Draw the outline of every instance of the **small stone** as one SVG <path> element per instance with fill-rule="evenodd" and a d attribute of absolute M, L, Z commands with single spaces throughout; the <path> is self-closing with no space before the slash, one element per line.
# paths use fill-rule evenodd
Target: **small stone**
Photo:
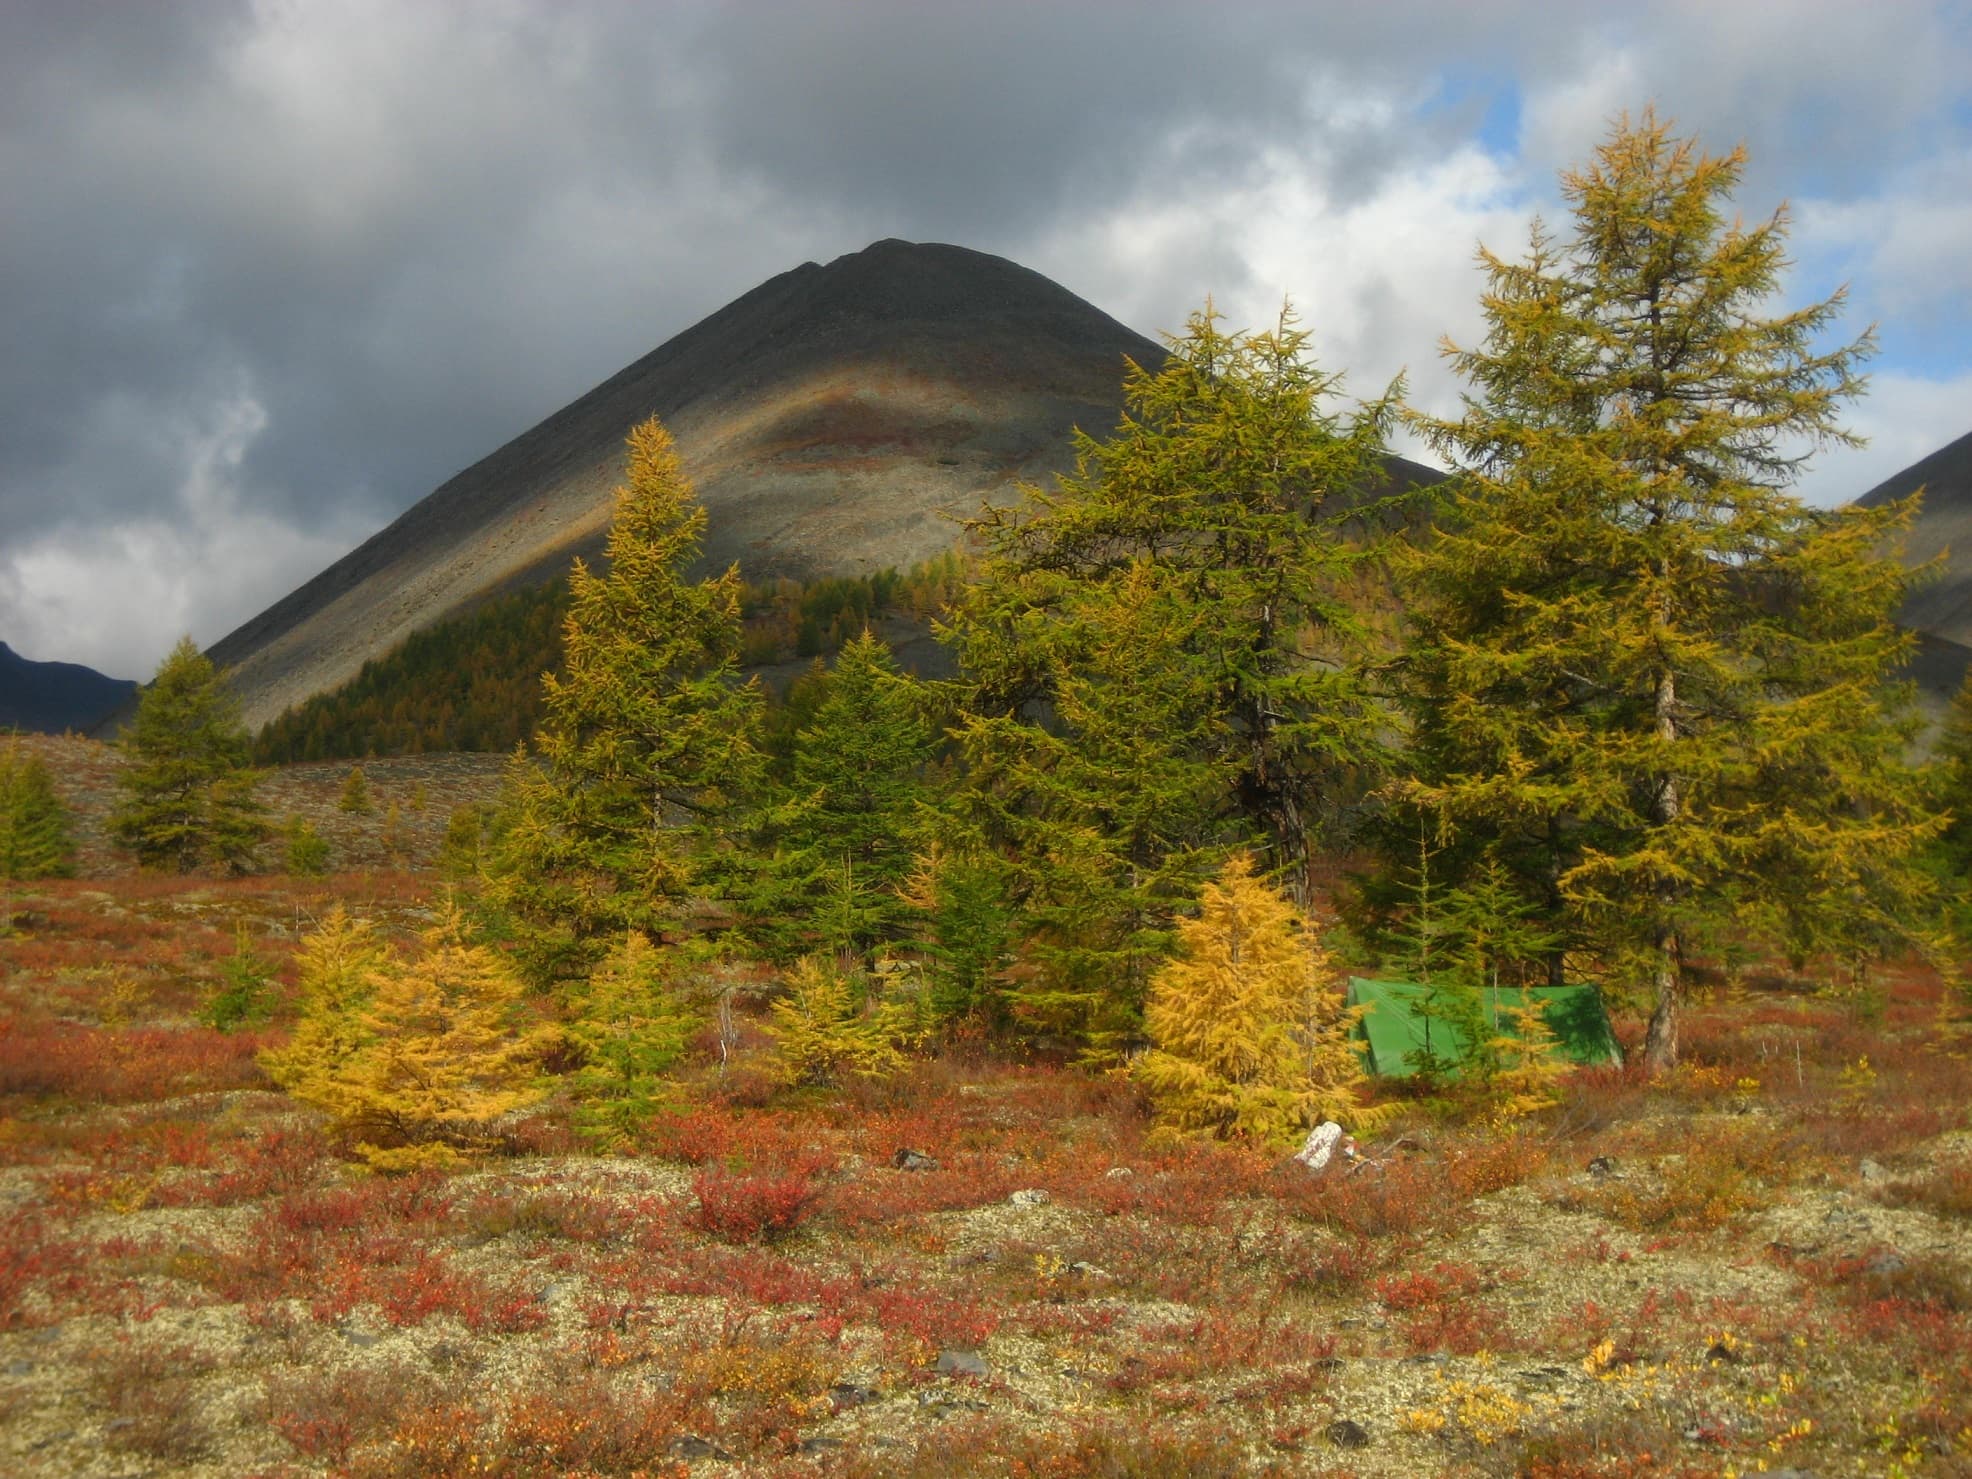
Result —
<path fill-rule="evenodd" d="M 838 1382 L 831 1387 L 828 1394 L 832 1404 L 837 1411 L 861 1406 L 876 1400 L 880 1394 L 873 1388 L 853 1382 Z"/>
<path fill-rule="evenodd" d="M 1617 1168 L 1617 1163 L 1614 1157 L 1607 1155 L 1599 1155 L 1588 1161 L 1586 1169 L 1591 1176 L 1604 1177 L 1614 1174 Z"/>
<path fill-rule="evenodd" d="M 346 1329 L 342 1332 L 346 1341 L 353 1346 L 360 1348 L 368 1348 L 376 1346 L 382 1340 L 380 1335 L 355 1329 Z"/>
<path fill-rule="evenodd" d="M 955 1376 L 983 1379 L 989 1376 L 990 1369 L 986 1361 L 975 1352 L 955 1349 L 947 1349 L 940 1352 L 933 1369 L 940 1375 Z"/>
<path fill-rule="evenodd" d="M 1352 1420 L 1344 1418 L 1330 1423 L 1324 1432 L 1328 1441 L 1338 1447 L 1353 1449 L 1361 1449 L 1370 1446 L 1371 1439 L 1364 1427 Z"/>
<path fill-rule="evenodd" d="M 667 1442 L 664 1451 L 666 1456 L 685 1460 L 707 1458 L 730 1460 L 732 1455 L 707 1439 L 693 1435 L 680 1435 Z"/>
<path fill-rule="evenodd" d="M 796 1445 L 796 1451 L 805 1454 L 813 1454 L 841 1450 L 846 1446 L 843 1440 L 823 1435 L 817 1435 L 801 1439 Z"/>
<path fill-rule="evenodd" d="M 1115 1166 L 1110 1168 L 1104 1173 L 1106 1179 L 1115 1180 L 1131 1179 L 1135 1174 L 1134 1170 L 1127 1166 Z"/>
<path fill-rule="evenodd" d="M 1047 1205 L 1051 1199 L 1048 1191 L 1038 1188 L 1015 1190 L 1008 1198 L 1010 1204 L 1017 1207 L 1031 1208 Z"/>
<path fill-rule="evenodd" d="M 900 1147 L 893 1155 L 890 1162 L 894 1168 L 905 1171 L 929 1171 L 939 1169 L 939 1162 L 932 1155 L 907 1147 Z"/>
<path fill-rule="evenodd" d="M 1885 1250 L 1877 1253 L 1863 1266 L 1862 1273 L 1877 1278 L 1887 1278 L 1903 1272 L 1907 1267 L 1907 1262 L 1901 1255 L 1893 1250 Z"/>
<path fill-rule="evenodd" d="M 1870 1158 L 1864 1156 L 1858 1164 L 1858 1174 L 1865 1183 L 1880 1182 L 1889 1179 L 1890 1174 L 1881 1164 Z"/>
<path fill-rule="evenodd" d="M 1347 1137 L 1343 1127 L 1332 1121 L 1323 1121 L 1310 1131 L 1301 1149 L 1291 1159 L 1312 1171 L 1324 1170 L 1338 1151 L 1343 1149 Z"/>

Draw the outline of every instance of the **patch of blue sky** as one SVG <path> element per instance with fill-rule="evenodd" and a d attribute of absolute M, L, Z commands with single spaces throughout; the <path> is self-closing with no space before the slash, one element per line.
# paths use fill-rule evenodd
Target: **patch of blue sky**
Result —
<path fill-rule="evenodd" d="M 1488 153 L 1511 161 L 1518 158 L 1520 143 L 1522 99 L 1519 85 L 1507 74 L 1483 69 L 1464 69 L 1453 67 L 1439 76 L 1437 89 L 1422 107 L 1426 116 L 1449 114 L 1476 119 L 1469 127 L 1472 138 Z"/>

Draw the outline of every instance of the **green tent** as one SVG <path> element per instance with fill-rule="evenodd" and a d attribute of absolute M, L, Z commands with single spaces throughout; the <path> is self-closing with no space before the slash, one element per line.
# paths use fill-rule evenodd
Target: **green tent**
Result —
<path fill-rule="evenodd" d="M 1449 1023 L 1420 1016 L 1418 1008 L 1428 988 L 1417 983 L 1351 977 L 1347 992 L 1348 1004 L 1370 1006 L 1357 1030 L 1368 1043 L 1367 1068 L 1376 1076 L 1402 1077 L 1411 1074 L 1413 1052 L 1428 1047 L 1444 1060 L 1455 1062 L 1463 1057 L 1467 1047 Z M 1523 995 L 1539 1003 L 1561 1054 L 1576 1063 L 1588 1065 L 1617 1065 L 1622 1056 L 1596 988 L 1586 985 L 1528 987 Z M 1482 1005 L 1495 1032 L 1511 1035 L 1514 1027 L 1506 1013 L 1522 1005 L 1523 992 L 1517 989 L 1481 990 Z"/>

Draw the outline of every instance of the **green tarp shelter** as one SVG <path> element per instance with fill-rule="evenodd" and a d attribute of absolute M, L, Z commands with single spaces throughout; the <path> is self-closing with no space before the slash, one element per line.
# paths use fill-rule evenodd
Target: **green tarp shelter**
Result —
<path fill-rule="evenodd" d="M 1374 1076 L 1404 1077 L 1414 1072 L 1412 1053 L 1427 1046 L 1441 1059 L 1456 1062 L 1463 1058 L 1466 1046 L 1455 1029 L 1442 1019 L 1428 1019 L 1417 1010 L 1428 988 L 1417 983 L 1351 977 L 1347 991 L 1348 1004 L 1371 1006 L 1356 1030 L 1368 1043 L 1366 1066 Z M 1587 985 L 1529 987 L 1524 994 L 1540 1003 L 1548 1026 L 1555 1034 L 1558 1052 L 1573 1062 L 1588 1065 L 1617 1065 L 1622 1057 L 1597 990 Z M 1481 990 L 1481 1000 L 1496 1033 L 1513 1034 L 1512 1019 L 1506 1014 L 1523 1004 L 1520 989 Z"/>

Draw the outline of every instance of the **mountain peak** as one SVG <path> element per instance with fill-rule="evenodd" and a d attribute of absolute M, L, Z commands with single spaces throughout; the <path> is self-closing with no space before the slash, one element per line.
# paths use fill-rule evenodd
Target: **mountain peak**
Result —
<path fill-rule="evenodd" d="M 820 266 L 805 262 L 735 299 L 441 486 L 379 534 L 214 646 L 253 725 L 353 676 L 364 661 L 499 590 L 540 583 L 601 552 L 629 428 L 655 413 L 668 424 L 708 514 L 706 565 L 739 562 L 750 578 L 851 575 L 932 558 L 956 542 L 956 518 L 1071 464 L 1073 428 L 1107 429 L 1117 420 L 1125 359 L 1160 362 L 1159 347 L 1047 278 L 1006 259 L 959 246 L 886 238 Z"/>

